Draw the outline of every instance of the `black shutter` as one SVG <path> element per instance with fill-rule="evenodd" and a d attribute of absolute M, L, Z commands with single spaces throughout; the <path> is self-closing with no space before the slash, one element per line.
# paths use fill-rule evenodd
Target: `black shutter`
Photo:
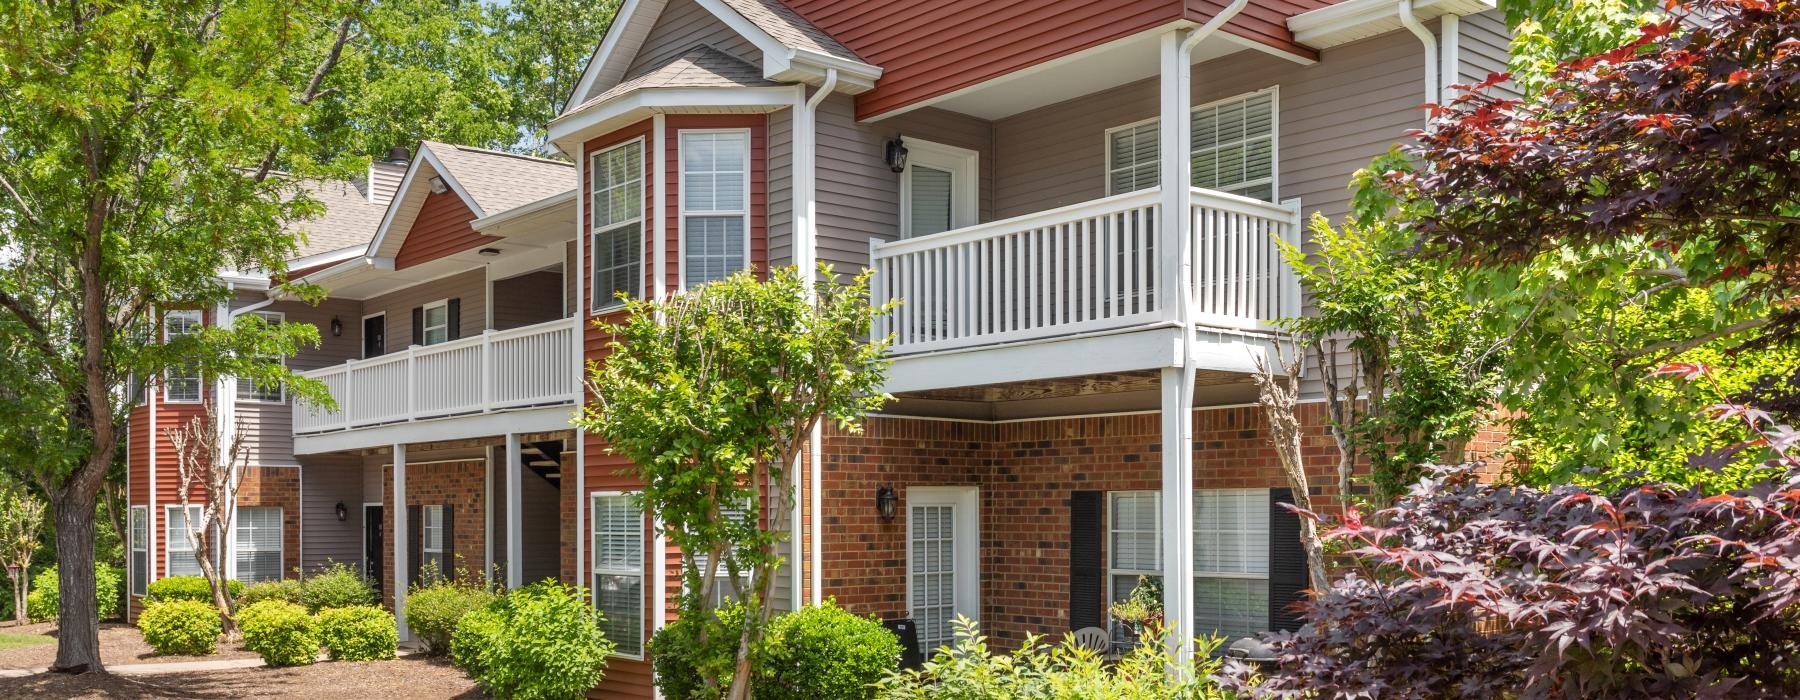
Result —
<path fill-rule="evenodd" d="M 450 298 L 447 303 L 447 317 L 448 329 L 447 334 L 448 340 L 456 340 L 461 337 L 460 330 L 460 298 Z"/>
<path fill-rule="evenodd" d="M 443 552 L 439 568 L 442 576 L 448 581 L 455 581 L 456 575 L 454 521 L 454 509 L 452 504 L 444 504 L 442 508 Z"/>
<path fill-rule="evenodd" d="M 408 567 L 406 581 L 400 584 L 402 590 L 409 589 L 411 584 L 421 582 L 422 560 L 423 555 L 422 546 L 422 507 L 417 505 L 410 505 L 406 507 L 408 527 L 407 535 Z"/>
<path fill-rule="evenodd" d="M 414 307 L 411 312 L 411 344 L 417 346 L 422 346 L 424 343 L 424 320 L 422 307 Z"/>
<path fill-rule="evenodd" d="M 1306 552 L 1300 541 L 1300 517 L 1283 506 L 1294 502 L 1291 488 L 1274 488 L 1270 490 L 1269 587 L 1269 628 L 1273 630 L 1296 631 L 1305 623 L 1293 605 L 1305 599 L 1309 576 Z"/>
<path fill-rule="evenodd" d="M 1105 567 L 1102 550 L 1104 535 L 1104 493 L 1100 491 L 1074 491 L 1070 497 L 1069 600 L 1069 626 L 1072 631 L 1088 627 L 1105 627 L 1104 604 Z"/>

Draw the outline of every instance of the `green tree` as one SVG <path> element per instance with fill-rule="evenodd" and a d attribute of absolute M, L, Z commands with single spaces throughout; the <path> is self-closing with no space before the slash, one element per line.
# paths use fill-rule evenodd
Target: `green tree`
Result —
<path fill-rule="evenodd" d="M 39 539 L 44 520 L 45 507 L 43 501 L 30 494 L 14 488 L 6 488 L 0 495 L 0 567 L 4 567 L 12 583 L 15 621 L 23 625 L 27 619 L 27 598 L 31 563 L 39 544 Z"/>
<path fill-rule="evenodd" d="M 0 410 L 0 467 L 43 489 L 52 507 L 59 571 L 59 648 L 52 669 L 70 672 L 103 670 L 98 648 L 94 568 L 96 500 L 121 443 L 131 400 L 150 379 L 171 368 L 290 384 L 297 396 L 326 400 L 322 391 L 263 358 L 292 354 L 302 342 L 317 341 L 312 326 L 248 322 L 153 343 L 163 309 L 213 309 L 232 297 L 221 271 L 282 272 L 297 246 L 284 225 L 318 211 L 301 186 L 303 178 L 332 174 L 310 129 L 314 106 L 355 27 L 359 5 L 348 0 L 128 0 L 46 3 L 35 0 L 0 0 L 0 125 L 0 346 L 7 354 Z M 317 290 L 296 288 L 304 297 L 317 298 Z"/>
<path fill-rule="evenodd" d="M 814 429 L 829 420 L 843 430 L 859 431 L 863 416 L 889 399 L 880 389 L 886 376 L 885 339 L 866 340 L 874 317 L 888 310 L 868 308 L 868 272 L 840 285 L 826 266 L 811 294 L 796 267 L 773 270 L 763 282 L 747 271 L 663 301 L 630 301 L 625 322 L 605 327 L 614 337 L 605 361 L 590 372 L 598 402 L 585 408 L 577 424 L 606 438 L 611 450 L 629 459 L 642 482 L 641 505 L 670 527 L 669 539 L 682 550 L 688 595 L 683 600 L 684 616 L 710 620 L 717 567 L 723 565 L 733 580 L 750 580 L 749 591 L 737 591 L 751 611 L 736 646 L 735 673 L 729 678 L 705 678 L 708 687 L 728 687 L 731 698 L 748 698 L 751 653 L 773 611 L 772 591 L 781 559 L 776 546 L 787 538 L 785 523 L 794 501 L 795 466 Z M 705 555 L 707 572 L 697 565 L 696 556 Z"/>

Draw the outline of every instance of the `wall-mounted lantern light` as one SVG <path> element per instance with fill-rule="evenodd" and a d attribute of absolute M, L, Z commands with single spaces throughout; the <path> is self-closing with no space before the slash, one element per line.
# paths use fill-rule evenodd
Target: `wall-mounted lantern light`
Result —
<path fill-rule="evenodd" d="M 904 171 L 907 163 L 908 151 L 901 137 L 897 136 L 886 143 L 884 158 L 885 162 L 893 172 L 899 173 Z"/>
<path fill-rule="evenodd" d="M 347 506 L 341 501 L 336 503 L 335 508 L 335 513 L 337 520 L 341 522 L 347 520 L 348 511 Z"/>
<path fill-rule="evenodd" d="M 339 318 L 334 316 L 330 321 L 330 332 L 333 337 L 337 337 L 341 336 L 343 328 L 342 322 Z"/>
<path fill-rule="evenodd" d="M 898 497 L 895 490 L 890 486 L 883 485 L 877 488 L 875 501 L 878 513 L 883 522 L 892 522 L 897 516 Z"/>

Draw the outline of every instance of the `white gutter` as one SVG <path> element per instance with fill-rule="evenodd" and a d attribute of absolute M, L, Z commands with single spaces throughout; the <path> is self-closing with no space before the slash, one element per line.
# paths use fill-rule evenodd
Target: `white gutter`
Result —
<path fill-rule="evenodd" d="M 471 228 L 479 232 L 487 231 L 510 222 L 524 218 L 534 214 L 551 210 L 576 199 L 576 191 L 572 189 L 539 200 L 479 218 L 470 222 Z"/>
<path fill-rule="evenodd" d="M 1397 13 L 1400 23 L 1420 39 L 1425 51 L 1424 69 L 1425 101 L 1429 103 L 1440 103 L 1441 86 L 1439 79 L 1439 62 L 1437 38 L 1423 24 L 1417 17 L 1414 11 L 1414 0 L 1398 0 Z"/>
<path fill-rule="evenodd" d="M 235 401 L 235 378 L 221 378 L 216 385 L 217 419 L 215 429 L 218 433 L 218 444 L 227 449 L 237 424 L 237 415 Z M 235 482 L 232 486 L 233 500 L 230 504 L 226 519 L 226 533 L 219 543 L 219 550 L 228 578 L 236 578 L 237 574 L 235 556 L 226 556 L 235 542 L 238 507 L 235 496 L 244 474 L 240 471 L 232 476 Z M 232 310 L 227 302 L 220 305 L 221 325 L 226 329 L 232 329 L 239 317 L 265 308 L 276 302 L 274 298 L 267 298 L 255 303 Z M 228 283 L 228 288 L 235 290 L 236 285 Z"/>
<path fill-rule="evenodd" d="M 837 87 L 839 76 L 837 68 L 828 68 L 822 86 L 810 96 L 806 97 L 804 85 L 798 88 L 792 130 L 794 180 L 793 185 L 793 242 L 794 258 L 810 295 L 817 281 L 817 249 L 816 173 L 817 109 Z M 811 495 L 808 511 L 813 533 L 812 546 L 806 557 L 810 567 L 810 602 L 815 605 L 822 603 L 822 467 L 822 431 L 816 424 L 808 437 L 807 466 L 808 490 Z M 792 512 L 791 536 L 797 549 L 802 541 L 801 499 L 796 497 Z M 791 573 L 794 593 L 797 598 L 803 589 L 800 568 L 796 566 Z"/>

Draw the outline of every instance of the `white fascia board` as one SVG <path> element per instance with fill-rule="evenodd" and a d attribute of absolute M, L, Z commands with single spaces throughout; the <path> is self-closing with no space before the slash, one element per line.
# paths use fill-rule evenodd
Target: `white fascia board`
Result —
<path fill-rule="evenodd" d="M 340 262 L 362 256 L 367 251 L 367 244 L 361 244 L 316 254 L 295 259 L 288 262 L 288 268 L 293 269 L 302 269 L 315 266 Z"/>
<path fill-rule="evenodd" d="M 1182 351 L 1180 328 L 1172 326 L 1156 326 L 1134 331 L 1020 343 L 1010 345 L 894 358 L 883 391 L 893 393 L 1048 379 L 1102 373 L 1121 372 L 1181 366 Z"/>
<path fill-rule="evenodd" d="M 443 179 L 450 190 L 454 192 L 466 203 L 477 218 L 484 217 L 485 213 L 476 201 L 432 152 L 428 145 L 421 143 L 419 151 L 396 190 L 374 238 L 367 248 L 365 256 L 373 258 L 381 254 L 388 243 L 388 238 L 392 234 L 396 214 L 407 193 L 411 188 L 420 184 L 419 167 L 421 163 L 428 165 L 435 175 Z"/>
<path fill-rule="evenodd" d="M 575 152 L 575 144 L 638 120 L 656 112 L 677 113 L 686 110 L 727 107 L 759 109 L 769 111 L 792 106 L 792 88 L 788 86 L 768 86 L 764 87 L 721 87 L 643 88 L 559 117 L 549 124 L 548 139 L 567 152 Z"/>
<path fill-rule="evenodd" d="M 1401 29 L 1397 14 L 1398 0 L 1349 0 L 1292 16 L 1286 23 L 1298 43 L 1320 49 L 1329 48 L 1367 37 Z M 1494 0 L 1414 0 L 1414 11 L 1421 20 L 1428 20 L 1447 14 L 1465 15 L 1477 13 L 1495 8 Z"/>
<path fill-rule="evenodd" d="M 395 444 L 412 444 L 464 439 L 472 437 L 573 430 L 572 420 L 577 407 L 569 404 L 508 410 L 397 423 L 325 433 L 294 436 L 294 454 L 298 456 L 378 447 Z"/>
<path fill-rule="evenodd" d="M 719 0 L 696 0 L 697 4 L 707 10 L 734 31 L 756 46 L 762 55 L 764 78 L 783 82 L 814 80 L 823 80 L 828 69 L 838 69 L 843 91 L 853 94 L 870 89 L 881 74 L 881 69 L 867 63 L 839 58 L 813 50 L 788 46 Z"/>
<path fill-rule="evenodd" d="M 501 231 L 510 223 L 544 212 L 550 211 L 574 202 L 575 198 L 575 190 L 571 189 L 542 199 L 474 220 L 470 227 L 479 232 L 493 231 L 492 235 L 505 236 Z"/>
<path fill-rule="evenodd" d="M 644 10 L 642 0 L 625 0 L 616 13 L 608 29 L 592 56 L 575 88 L 560 111 L 566 113 L 585 101 L 585 97 L 592 89 L 600 74 L 613 56 L 625 33 L 631 30 L 633 19 L 637 13 Z M 659 11 L 662 2 L 654 2 Z"/>

